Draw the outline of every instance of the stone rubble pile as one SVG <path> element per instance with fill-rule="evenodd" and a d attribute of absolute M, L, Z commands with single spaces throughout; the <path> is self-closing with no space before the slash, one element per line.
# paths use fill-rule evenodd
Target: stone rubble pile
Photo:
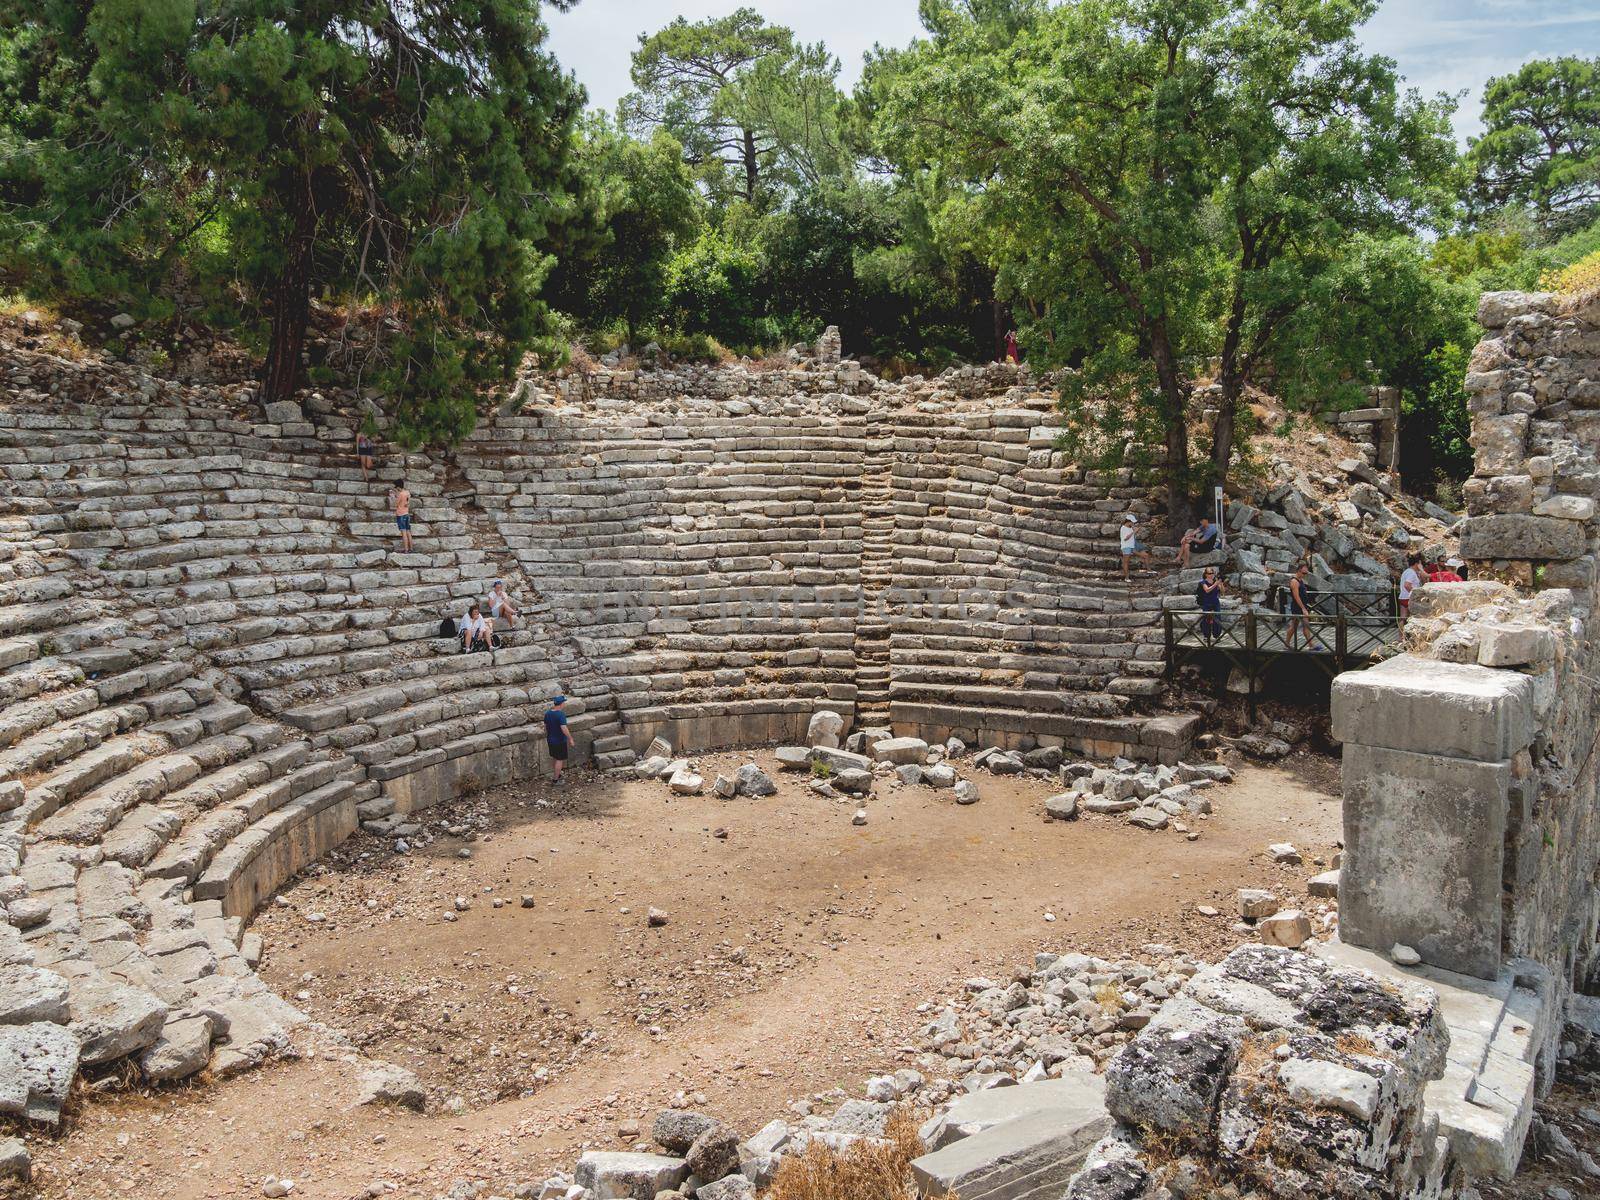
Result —
<path fill-rule="evenodd" d="M 1237 949 L 1220 964 L 1197 973 L 1139 1036 L 1113 1058 L 1105 1070 L 1107 1107 L 1118 1125 L 1093 1151 L 1066 1191 L 1067 1200 L 1142 1200 L 1229 1195 L 1269 1197 L 1427 1198 L 1453 1195 L 1462 1177 L 1437 1118 L 1423 1104 L 1424 1087 L 1444 1074 L 1450 1035 L 1432 989 L 1380 980 L 1281 949 L 1254 946 Z"/>
<path fill-rule="evenodd" d="M 783 1160 L 818 1144 L 840 1152 L 865 1139 L 883 1139 L 896 1112 L 925 1113 L 918 1133 L 928 1152 L 912 1164 L 920 1185 L 931 1194 L 957 1189 L 962 1196 L 1037 1200 L 1058 1194 L 1091 1145 L 1110 1128 L 1098 1066 L 1152 1020 L 1163 1002 L 1181 990 L 1201 964 L 1152 944 L 1153 964 L 1044 953 L 1006 984 L 979 978 L 967 980 L 963 996 L 942 1006 L 924 1004 L 920 1011 L 934 1015 L 921 1032 L 916 1065 L 870 1077 L 858 1098 L 838 1089 L 797 1100 L 789 1117 L 775 1119 L 747 1137 L 686 1106 L 661 1112 L 648 1138 L 625 1151 L 588 1151 L 572 1170 L 517 1192 L 547 1200 L 660 1200 L 691 1196 L 717 1200 L 743 1200 L 771 1182 Z"/>
<path fill-rule="evenodd" d="M 924 1026 L 914 1065 L 870 1077 L 857 1097 L 839 1089 L 808 1096 L 749 1136 L 697 1111 L 682 1093 L 631 1149 L 586 1151 L 573 1169 L 514 1191 L 541 1200 L 746 1200 L 773 1180 L 786 1158 L 820 1145 L 834 1151 L 886 1137 L 897 1112 L 917 1113 L 923 1153 L 910 1164 L 919 1195 L 983 1200 L 1197 1200 L 1213 1196 L 1398 1200 L 1438 1200 L 1455 1195 L 1468 1174 L 1423 1092 L 1444 1074 L 1452 1036 L 1433 988 L 1275 947 L 1246 945 L 1209 967 L 1151 944 L 1152 964 L 1043 953 L 1008 983 L 976 978 Z M 622 1135 L 637 1137 L 640 1127 L 630 1121 Z"/>
<path fill-rule="evenodd" d="M 1224 611 L 1265 606 L 1274 587 L 1286 587 L 1298 563 L 1308 558 L 1310 586 L 1318 592 L 1385 593 L 1394 585 L 1410 551 L 1443 558 L 1455 548 L 1453 532 L 1461 516 L 1400 491 L 1396 478 L 1360 459 L 1339 459 L 1333 472 L 1314 476 L 1287 463 L 1278 464 L 1281 481 L 1250 500 L 1229 500 L 1224 515 L 1227 546 L 1209 554 L 1192 555 L 1188 568 L 1170 576 L 1164 606 L 1173 611 L 1192 611 L 1198 607 L 1193 594 L 1206 566 L 1216 566 L 1232 594 L 1224 596 Z"/>

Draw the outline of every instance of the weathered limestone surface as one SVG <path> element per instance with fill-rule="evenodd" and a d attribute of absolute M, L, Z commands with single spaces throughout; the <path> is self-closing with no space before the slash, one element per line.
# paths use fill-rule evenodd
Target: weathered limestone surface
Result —
<path fill-rule="evenodd" d="M 1475 577 L 1470 584 L 1426 585 L 1412 599 L 1405 654 L 1364 673 L 1340 676 L 1333 692 L 1334 733 L 1344 744 L 1345 849 L 1339 877 L 1341 960 L 1393 972 L 1386 959 L 1398 943 L 1422 959 L 1407 975 L 1430 981 L 1451 1013 L 1451 1068 L 1429 1090 L 1458 1160 L 1475 1172 L 1509 1175 L 1519 1158 L 1534 1098 L 1553 1081 L 1563 1011 L 1600 982 L 1600 765 L 1593 750 L 1600 709 L 1592 682 L 1600 668 L 1592 627 L 1597 606 L 1595 555 L 1600 542 L 1600 397 L 1591 380 L 1600 334 L 1600 305 L 1543 294 L 1496 293 L 1484 296 L 1479 316 L 1486 329 L 1467 378 L 1476 458 L 1462 543 Z"/>

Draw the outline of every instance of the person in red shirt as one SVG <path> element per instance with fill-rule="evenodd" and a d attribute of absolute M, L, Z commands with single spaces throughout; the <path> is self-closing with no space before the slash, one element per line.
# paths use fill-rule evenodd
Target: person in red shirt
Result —
<path fill-rule="evenodd" d="M 1430 567 L 1428 574 L 1428 583 L 1438 583 L 1463 582 L 1462 578 L 1453 568 L 1453 560 L 1449 562 L 1437 562 Z"/>

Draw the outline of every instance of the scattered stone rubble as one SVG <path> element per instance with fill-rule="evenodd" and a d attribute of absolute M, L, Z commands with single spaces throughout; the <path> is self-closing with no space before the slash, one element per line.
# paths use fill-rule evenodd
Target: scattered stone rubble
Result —
<path fill-rule="evenodd" d="M 1435 1197 L 1454 1194 L 1462 1178 L 1436 1116 L 1424 1106 L 1424 1086 L 1443 1075 L 1450 1038 L 1435 993 L 1425 987 L 1399 985 L 1279 949 L 1243 946 L 1218 965 L 1199 972 L 1105 1071 L 1107 1107 L 1119 1124 L 1092 1152 L 1066 1192 L 1068 1200 L 1129 1200 L 1216 1195 L 1223 1187 L 1240 1196 Z"/>

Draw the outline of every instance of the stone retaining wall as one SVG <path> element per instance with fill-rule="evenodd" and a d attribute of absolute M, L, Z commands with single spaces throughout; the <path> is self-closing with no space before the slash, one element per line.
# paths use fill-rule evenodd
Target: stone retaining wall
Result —
<path fill-rule="evenodd" d="M 1334 733 L 1344 742 L 1345 851 L 1340 890 L 1341 939 L 1387 954 L 1396 942 L 1412 947 L 1432 966 L 1493 980 L 1508 968 L 1531 978 L 1548 971 L 1558 1005 L 1572 992 L 1600 987 L 1600 760 L 1596 754 L 1600 660 L 1593 638 L 1600 476 L 1600 305 L 1540 294 L 1485 294 L 1479 313 L 1487 334 L 1475 351 L 1469 376 L 1475 462 L 1461 542 L 1474 582 L 1423 586 L 1412 599 L 1406 653 L 1372 670 L 1339 677 L 1333 692 Z M 1538 1065 L 1541 1083 L 1551 1078 L 1559 1022 L 1553 1022 Z"/>

